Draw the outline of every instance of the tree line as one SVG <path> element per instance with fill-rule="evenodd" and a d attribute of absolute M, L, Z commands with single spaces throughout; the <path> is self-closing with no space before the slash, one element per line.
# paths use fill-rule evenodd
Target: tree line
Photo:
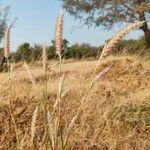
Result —
<path fill-rule="evenodd" d="M 91 0 L 85 1 L 83 0 L 61 0 L 64 8 L 68 13 L 76 18 L 81 19 L 86 25 L 91 26 L 93 25 L 97 27 L 103 26 L 105 28 L 110 30 L 115 24 L 122 23 L 131 23 L 137 21 L 144 21 L 143 26 L 139 30 L 143 31 L 144 35 L 143 37 L 137 40 L 125 40 L 121 42 L 112 52 L 114 54 L 125 52 L 132 53 L 142 53 L 143 56 L 146 53 L 150 53 L 150 30 L 149 26 L 150 14 L 150 1 L 148 0 Z M 80 44 L 74 44 L 70 46 L 68 41 L 64 38 L 62 49 L 63 47 L 63 57 L 66 59 L 72 58 L 79 59 L 91 57 L 97 57 L 101 53 L 103 46 L 96 47 L 86 43 Z M 42 53 L 43 46 L 35 44 L 36 45 L 32 46 L 28 43 L 24 43 L 19 46 L 16 52 L 11 53 L 10 57 L 13 61 L 18 62 L 24 60 L 29 61 L 33 61 L 40 60 Z M 1 15 L 0 16 L 0 43 L 7 25 L 8 16 L 8 12 L 9 8 L 7 7 L 3 7 L 5 8 L 0 10 Z M 55 41 L 52 41 L 51 45 L 47 47 L 47 51 L 48 59 L 52 59 L 56 58 L 55 49 Z M 0 60 L 3 55 L 3 47 L 0 50 Z"/>
<path fill-rule="evenodd" d="M 62 48 L 63 58 L 66 59 L 72 58 L 75 59 L 81 59 L 90 58 L 88 57 L 96 58 L 100 55 L 103 48 L 103 44 L 102 46 L 95 47 L 97 46 L 91 46 L 91 45 L 86 43 L 80 44 L 76 44 L 70 45 L 68 41 L 69 40 L 64 39 Z M 33 46 L 32 46 L 28 43 L 23 43 L 18 47 L 16 52 L 11 52 L 10 57 L 10 58 L 13 62 L 26 61 L 37 61 L 42 59 L 43 45 L 40 45 L 36 44 Z M 146 48 L 144 37 L 139 38 L 141 39 L 136 40 L 130 39 L 132 40 L 125 40 L 120 43 L 112 52 L 114 54 L 120 54 L 126 52 L 126 53 L 135 54 L 140 53 L 140 52 L 145 53 L 149 52 L 149 49 Z M 57 59 L 57 56 L 55 50 L 55 43 L 54 39 L 51 43 L 51 45 L 46 47 L 47 52 L 47 56 L 49 60 L 52 59 Z M 3 48 L 1 48 L 0 51 L 0 60 L 2 60 L 3 56 Z"/>
<path fill-rule="evenodd" d="M 62 48 L 62 52 L 63 58 L 67 59 L 72 58 L 78 59 L 90 57 L 96 57 L 99 48 L 97 47 L 92 46 L 89 44 L 84 44 L 86 43 L 80 44 L 74 44 L 70 46 L 68 41 L 65 39 L 64 38 Z M 43 50 L 43 45 L 35 44 L 32 46 L 28 43 L 23 43 L 17 48 L 16 52 L 11 52 L 10 57 L 10 59 L 14 61 L 15 62 L 24 61 L 22 60 L 29 61 L 36 61 L 41 59 Z M 55 47 L 55 41 L 50 42 L 52 43 L 51 45 L 46 47 L 47 53 L 48 60 L 49 59 L 54 59 L 58 56 L 56 56 Z M 1 48 L 0 51 L 0 59 L 2 59 L 3 55 L 3 48 Z"/>

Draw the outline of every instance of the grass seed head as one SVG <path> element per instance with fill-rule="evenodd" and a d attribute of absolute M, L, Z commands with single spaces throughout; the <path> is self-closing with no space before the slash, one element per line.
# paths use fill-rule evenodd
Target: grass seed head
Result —
<path fill-rule="evenodd" d="M 11 26 L 8 26 L 5 31 L 4 36 L 4 57 L 7 58 L 9 57 L 10 49 L 10 34 Z"/>
<path fill-rule="evenodd" d="M 64 20 L 63 22 L 64 14 L 64 13 L 62 10 L 60 14 L 58 17 L 56 27 L 55 40 L 56 54 L 58 54 L 60 57 L 62 50 L 62 45 L 63 31 L 63 24 Z"/>
<path fill-rule="evenodd" d="M 31 81 L 33 85 L 34 87 L 36 83 L 36 80 L 28 65 L 26 64 L 28 63 L 24 63 L 24 66 Z"/>
<path fill-rule="evenodd" d="M 118 32 L 109 42 L 105 45 L 101 55 L 101 58 L 99 59 L 102 59 L 106 57 L 106 55 L 107 57 L 111 50 L 123 39 L 123 37 L 131 31 L 137 28 L 139 28 L 146 22 L 142 21 L 135 21 L 137 22 L 133 23 L 130 24 L 126 27 Z"/>
<path fill-rule="evenodd" d="M 44 45 L 43 48 L 42 59 L 43 57 L 43 70 L 45 71 L 47 68 L 47 58 L 46 45 Z"/>

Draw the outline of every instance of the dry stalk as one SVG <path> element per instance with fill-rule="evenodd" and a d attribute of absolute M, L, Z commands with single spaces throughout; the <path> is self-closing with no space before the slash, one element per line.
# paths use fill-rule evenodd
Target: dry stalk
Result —
<path fill-rule="evenodd" d="M 8 75 L 9 83 L 10 93 L 11 97 L 9 101 L 10 101 L 10 105 L 9 109 L 11 117 L 12 124 L 13 124 L 16 136 L 18 148 L 19 148 L 19 139 L 18 135 L 16 122 L 13 116 L 12 109 L 12 99 L 13 95 L 12 88 L 12 79 L 13 65 L 10 65 L 9 57 L 10 51 L 10 32 L 12 25 L 11 25 L 7 27 L 4 34 L 4 57 L 5 57 L 7 61 L 8 73 L 9 73 Z"/>
<path fill-rule="evenodd" d="M 57 98 L 58 104 L 57 103 L 56 107 L 57 105 L 58 115 L 57 118 L 58 116 L 58 121 L 57 132 L 57 134 L 60 129 L 61 121 L 61 107 L 62 93 L 64 81 L 65 76 L 63 75 L 60 79 L 58 90 L 58 94 Z"/>
<path fill-rule="evenodd" d="M 56 136 L 59 131 L 61 132 L 60 134 L 61 136 L 61 143 L 63 146 L 62 132 L 61 129 L 61 102 L 60 104 L 62 97 L 62 92 L 63 84 L 64 76 L 62 78 L 61 75 L 62 77 L 61 72 L 62 58 L 61 54 L 62 52 L 62 48 L 63 34 L 63 23 L 64 13 L 62 10 L 58 17 L 56 26 L 55 39 L 56 54 L 59 56 L 59 69 L 60 79 L 58 92 L 57 96 L 58 95 L 56 102 L 57 110 L 57 120 L 56 124 L 57 124 L 55 128 L 56 130 Z"/>

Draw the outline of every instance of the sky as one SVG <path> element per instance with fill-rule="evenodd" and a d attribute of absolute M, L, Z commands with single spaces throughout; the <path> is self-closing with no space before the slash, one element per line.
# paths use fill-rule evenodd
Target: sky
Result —
<path fill-rule="evenodd" d="M 17 20 L 11 34 L 11 47 L 12 51 L 15 51 L 19 45 L 25 42 L 27 42 L 31 44 L 31 45 L 36 44 L 45 44 L 50 45 L 52 40 L 53 38 L 54 40 L 56 19 L 58 15 L 62 9 L 62 3 L 58 0 L 2 0 L 3 1 L 1 3 L 5 6 L 10 6 L 10 10 L 8 18 L 10 23 L 15 19 L 13 18 L 17 18 Z M 105 41 L 113 36 L 116 32 L 120 30 L 123 26 L 117 25 L 112 29 L 109 31 L 105 30 L 101 27 L 97 27 L 97 28 L 94 27 L 88 28 L 80 21 L 75 19 L 67 13 L 65 13 L 64 22 L 64 32 L 63 37 L 67 39 L 70 43 L 70 44 L 79 43 L 88 43 L 94 46 L 98 46 L 103 45 Z M 126 38 L 128 39 L 133 38 L 137 38 L 141 36 L 143 32 L 137 31 L 133 32 L 131 32 Z"/>

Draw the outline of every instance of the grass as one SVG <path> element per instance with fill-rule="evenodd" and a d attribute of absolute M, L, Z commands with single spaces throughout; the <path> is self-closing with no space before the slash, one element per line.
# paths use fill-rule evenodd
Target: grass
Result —
<path fill-rule="evenodd" d="M 102 79 L 98 80 L 96 84 L 86 98 L 87 100 L 82 107 L 78 117 L 75 122 L 73 129 L 69 135 L 68 142 L 65 149 L 87 149 L 91 150 L 100 149 L 143 149 L 148 150 L 149 146 L 150 124 L 150 115 L 149 111 L 150 107 L 150 96 L 149 91 L 150 71 L 148 67 L 150 63 L 149 61 L 138 60 L 133 57 L 109 57 L 107 60 L 103 61 L 101 65 L 97 68 L 96 73 L 97 74 L 106 67 L 113 63 L 113 67 Z M 12 93 L 9 89 L 9 84 L 8 73 L 1 73 L 0 76 L 0 123 L 0 149 L 37 149 L 35 148 L 42 149 L 50 148 L 50 141 L 48 136 L 45 132 L 44 113 L 41 103 L 43 99 L 43 89 L 45 85 L 45 76 L 42 71 L 42 64 L 28 64 L 35 78 L 35 85 L 33 85 L 24 67 L 20 64 L 14 64 L 12 79 Z M 64 83 L 64 88 L 62 88 L 61 113 L 61 129 L 63 133 L 63 138 L 66 138 L 67 131 L 72 119 L 76 114 L 77 111 L 81 104 L 81 100 L 88 86 L 93 70 L 97 63 L 97 61 L 67 61 L 63 60 L 62 72 L 65 76 Z M 59 79 L 59 66 L 58 62 L 53 61 L 48 62 L 47 77 L 47 85 L 46 110 L 50 113 L 48 118 L 50 118 L 48 124 L 55 125 L 56 118 L 57 114 L 52 114 L 53 106 L 57 98 Z M 39 107 L 36 119 L 36 127 L 33 144 L 31 142 L 31 128 L 33 113 L 38 105 Z M 9 104 L 10 96 L 12 101 L 12 114 L 15 121 L 17 131 L 15 131 L 12 123 L 11 122 L 11 116 L 9 112 Z M 57 132 L 57 144 L 55 149 L 60 149 L 60 139 L 58 139 L 60 132 Z M 20 146 L 17 145 L 16 132 L 19 138 L 19 142 Z"/>
<path fill-rule="evenodd" d="M 0 120 L 2 124 L 0 133 L 2 138 L 0 142 L 2 149 L 49 149 L 53 150 L 62 149 L 111 149 L 148 148 L 149 122 L 149 116 L 147 111 L 149 107 L 149 103 L 145 103 L 145 99 L 140 103 L 133 103 L 131 97 L 133 97 L 131 93 L 135 93 L 140 89 L 147 89 L 149 78 L 149 72 L 141 63 L 129 58 L 120 59 L 118 58 L 109 59 L 105 61 L 101 58 L 105 57 L 128 32 L 143 25 L 144 22 L 138 22 L 131 24 L 119 32 L 106 44 L 98 61 L 95 67 L 92 66 L 91 61 L 86 63 L 82 66 L 87 70 L 81 72 L 79 68 L 79 64 L 66 62 L 62 69 L 62 46 L 63 13 L 61 13 L 57 20 L 56 31 L 56 52 L 59 57 L 59 64 L 51 64 L 47 62 L 46 55 L 46 49 L 43 49 L 43 70 L 41 64 L 30 67 L 25 62 L 24 65 L 26 72 L 22 69 L 22 65 L 15 65 L 15 70 L 12 66 L 8 65 L 8 79 L 2 81 L 2 90 L 1 95 L 5 97 L 9 103 L 2 103 Z M 7 47 L 7 51 L 9 51 L 9 38 L 6 38 Z M 24 97 L 20 98 L 21 92 L 24 92 Z M 139 138 L 139 141 L 134 140 L 134 137 Z M 7 62 L 9 62 L 9 58 L 7 56 Z M 7 74 L 3 74 L 5 78 Z"/>

